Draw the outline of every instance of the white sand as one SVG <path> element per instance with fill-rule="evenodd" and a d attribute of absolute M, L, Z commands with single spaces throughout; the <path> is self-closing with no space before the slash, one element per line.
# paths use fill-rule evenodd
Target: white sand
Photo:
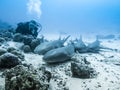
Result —
<path fill-rule="evenodd" d="M 100 60 L 96 59 L 96 57 L 95 56 L 91 56 L 86 58 L 89 58 L 86 60 L 89 60 L 94 68 L 95 68 L 96 71 L 100 73 L 98 74 L 97 78 L 91 79 L 83 79 L 73 78 L 69 78 L 69 82 L 68 83 L 70 87 L 70 90 L 120 90 L 120 66 L 115 65 L 111 63 L 112 64 L 108 64 L 104 62 L 100 62 Z M 97 59 L 98 57 L 97 55 L 97 57 Z"/>
<path fill-rule="evenodd" d="M 32 64 L 36 69 L 40 64 L 42 64 L 46 63 L 42 60 L 42 57 L 44 56 L 31 53 L 27 53 L 29 54 L 23 54 L 25 55 L 25 59 L 28 64 Z"/>
<path fill-rule="evenodd" d="M 71 90 L 120 90 L 120 66 L 114 64 L 120 64 L 120 53 L 118 52 L 112 51 L 102 52 L 101 50 L 100 54 L 83 54 L 80 56 L 86 56 L 88 61 L 90 61 L 92 65 L 97 72 L 99 72 L 98 76 L 96 78 L 92 79 L 83 79 L 73 78 L 69 78 L 68 84 L 70 89 Z M 108 48 L 116 49 L 120 50 L 119 41 L 115 41 L 113 40 L 110 42 L 104 40 L 104 42 L 102 42 L 103 46 L 110 47 Z"/>
<path fill-rule="evenodd" d="M 93 68 L 99 73 L 97 77 L 96 78 L 88 79 L 82 79 L 70 77 L 68 77 L 67 84 L 67 85 L 69 88 L 69 90 L 120 90 L 120 65 L 116 65 L 116 64 L 120 64 L 120 52 L 118 51 L 113 51 L 109 50 L 107 51 L 101 51 L 100 54 L 96 54 L 92 53 L 93 54 L 88 53 L 84 54 L 80 54 L 77 56 L 85 56 L 89 62 L 91 62 Z M 25 54 L 25 58 L 27 63 L 31 64 L 35 67 L 36 67 L 40 64 L 44 64 L 45 63 L 42 59 L 43 56 L 31 53 L 27 54 Z M 104 40 L 103 42 L 102 40 L 102 45 L 110 48 L 120 50 L 120 44 L 119 46 L 120 42 L 119 44 L 120 41 L 118 40 L 114 41 L 116 40 Z M 9 45 L 14 47 L 19 48 L 17 47 L 21 45 L 18 43 L 9 42 Z M 66 77 L 65 73 L 59 71 L 56 73 L 58 73 L 65 78 Z M 4 83 L 2 82 L 4 81 L 3 78 L 0 78 L 0 85 L 1 87 Z M 51 81 L 52 87 L 53 88 L 54 88 L 55 84 L 55 83 Z M 54 90 L 55 90 L 55 89 L 51 89 Z"/>

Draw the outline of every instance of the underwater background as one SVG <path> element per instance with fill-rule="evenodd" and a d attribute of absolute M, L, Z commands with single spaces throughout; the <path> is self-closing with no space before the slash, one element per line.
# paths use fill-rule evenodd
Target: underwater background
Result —
<path fill-rule="evenodd" d="M 83 35 L 88 36 L 92 34 L 92 35 L 97 33 L 98 34 L 118 34 L 120 31 L 120 1 L 118 0 L 0 0 L 0 20 L 4 22 L 6 22 L 10 24 L 15 25 L 20 22 L 23 22 L 33 20 L 31 19 L 38 21 L 43 27 L 41 34 L 43 34 L 49 37 L 54 37 L 53 35 L 66 35 L 78 36 Z"/>
<path fill-rule="evenodd" d="M 120 0 L 0 0 L 0 90 L 120 90 Z"/>

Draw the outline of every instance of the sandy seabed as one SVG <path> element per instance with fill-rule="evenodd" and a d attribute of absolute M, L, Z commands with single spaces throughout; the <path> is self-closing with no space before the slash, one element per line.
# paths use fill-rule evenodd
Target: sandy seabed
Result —
<path fill-rule="evenodd" d="M 66 64 L 63 65 L 67 65 L 62 67 L 64 70 L 60 71 L 58 65 L 57 72 L 58 74 L 63 77 L 63 79 L 67 77 L 66 83 L 69 89 L 70 90 L 120 90 L 120 44 L 120 40 L 102 40 L 101 44 L 104 46 L 114 49 L 112 50 L 103 50 L 96 54 L 97 53 L 89 53 L 79 54 L 75 54 L 76 59 L 77 58 L 82 57 L 80 56 L 86 57 L 87 61 L 89 61 L 90 62 L 92 67 L 98 72 L 98 76 L 94 78 L 89 79 L 85 79 L 75 78 L 68 76 L 65 73 L 65 68 L 63 67 L 67 67 L 68 64 L 69 66 L 69 62 Z M 43 64 L 45 63 L 42 59 L 43 56 L 31 53 L 27 53 L 29 54 L 23 54 L 25 55 L 25 59 L 27 63 L 32 64 L 36 69 L 39 64 Z M 2 87 L 4 88 L 5 83 L 5 79 L 2 77 L 1 76 L 2 71 L 0 71 L 0 87 Z M 50 83 L 51 90 L 55 90 L 56 85 L 55 84 L 52 80 Z M 14 47 L 17 47 L 17 43 L 9 42 L 8 43 L 8 44 Z M 49 66 L 48 69 L 50 69 Z M 2 90 L 2 88 L 0 89 Z"/>

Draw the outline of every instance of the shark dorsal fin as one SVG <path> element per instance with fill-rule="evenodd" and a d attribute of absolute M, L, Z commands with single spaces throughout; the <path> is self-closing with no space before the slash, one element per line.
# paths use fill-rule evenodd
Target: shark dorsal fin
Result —
<path fill-rule="evenodd" d="M 71 35 L 67 36 L 67 37 L 63 39 L 63 43 L 67 41 L 67 40 L 70 36 Z"/>

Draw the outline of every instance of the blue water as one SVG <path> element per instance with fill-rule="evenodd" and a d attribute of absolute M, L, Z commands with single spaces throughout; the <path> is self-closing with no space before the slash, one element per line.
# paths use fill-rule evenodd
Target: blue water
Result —
<path fill-rule="evenodd" d="M 11 24 L 15 25 L 19 22 L 29 21 L 29 20 L 33 19 L 41 23 L 43 27 L 43 29 L 41 33 L 48 34 L 58 34 L 60 33 L 65 34 L 69 34 L 78 35 L 78 36 L 83 33 L 86 34 L 95 34 L 93 33 L 101 34 L 108 33 L 106 34 L 119 33 L 120 31 L 120 0 L 0 0 L 0 20 L 7 22 Z"/>

